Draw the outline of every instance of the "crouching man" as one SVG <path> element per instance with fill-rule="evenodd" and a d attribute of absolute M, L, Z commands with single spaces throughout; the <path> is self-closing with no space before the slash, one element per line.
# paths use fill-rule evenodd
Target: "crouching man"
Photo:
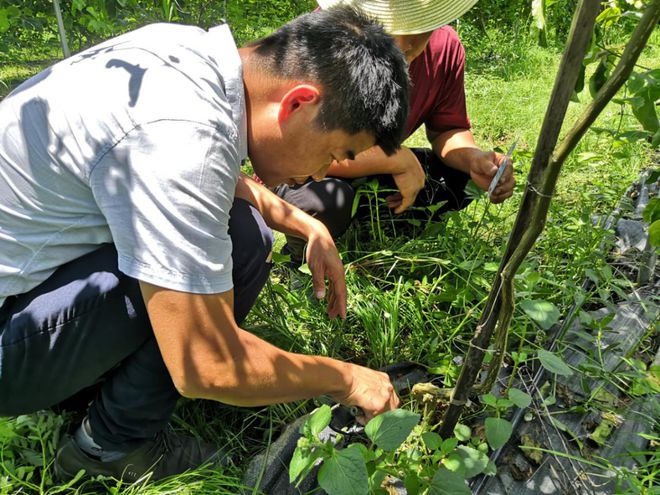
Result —
<path fill-rule="evenodd" d="M 54 65 L 20 86 L 0 104 L 0 237 L 0 415 L 17 415 L 51 407 L 104 377 L 101 388 L 76 433 L 61 440 L 55 463 L 56 472 L 65 479 L 84 469 L 88 475 L 110 475 L 132 481 L 151 471 L 154 479 L 191 469 L 214 458 L 217 449 L 187 437 L 175 437 L 165 428 L 180 395 L 246 406 L 264 405 L 328 394 L 343 404 L 361 407 L 368 419 L 399 404 L 386 374 L 328 358 L 295 354 L 275 347 L 239 327 L 268 277 L 273 228 L 306 239 L 317 297 L 325 297 L 327 279 L 329 316 L 346 316 L 346 291 L 341 262 L 327 227 L 239 173 L 240 162 L 249 155 L 256 173 L 270 186 L 322 178 L 333 161 L 351 158 L 376 144 L 389 154 L 396 152 L 403 136 L 409 103 L 405 58 L 378 24 L 351 8 L 341 7 L 299 17 L 270 36 L 238 50 L 226 25 L 205 31 L 191 26 L 153 25 L 119 36 Z"/>

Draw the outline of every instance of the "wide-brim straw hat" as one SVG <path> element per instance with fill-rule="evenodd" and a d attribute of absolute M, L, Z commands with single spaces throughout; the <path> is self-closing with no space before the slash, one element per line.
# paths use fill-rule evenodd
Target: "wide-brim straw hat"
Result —
<path fill-rule="evenodd" d="M 324 9 L 334 5 L 345 4 L 354 5 L 383 24 L 387 33 L 394 35 L 408 35 L 429 32 L 453 21 L 461 16 L 471 8 L 479 0 L 316 0 L 320 7 Z"/>

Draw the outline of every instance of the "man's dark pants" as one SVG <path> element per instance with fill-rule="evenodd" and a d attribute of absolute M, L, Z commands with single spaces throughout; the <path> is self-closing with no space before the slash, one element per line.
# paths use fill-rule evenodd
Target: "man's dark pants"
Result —
<path fill-rule="evenodd" d="M 318 182 L 310 181 L 300 186 L 280 185 L 273 191 L 287 201 L 320 220 L 327 226 L 332 236 L 336 239 L 344 233 L 352 221 L 352 211 L 355 192 L 352 181 L 336 178 L 328 178 Z M 418 194 L 414 206 L 424 207 L 446 202 L 433 213 L 430 220 L 437 220 L 443 213 L 464 208 L 470 201 L 464 191 L 470 176 L 444 164 L 429 148 L 412 148 L 413 152 L 426 172 L 426 185 Z M 294 264 L 301 262 L 305 243 L 301 238 L 287 237 L 286 253 L 291 255 Z M 396 185 L 391 175 L 378 175 L 377 178 L 382 188 L 396 191 Z M 428 213 L 424 211 L 417 211 L 406 214 L 428 220 Z M 369 214 L 369 208 L 358 208 L 355 216 L 359 218 Z"/>
<path fill-rule="evenodd" d="M 0 415 L 14 415 L 32 412 L 52 406 L 104 378 L 99 391 L 89 410 L 90 422 L 95 441 L 104 449 L 129 451 L 165 427 L 179 397 L 165 366 L 155 339 L 137 281 L 118 271 L 115 246 L 108 244 L 59 268 L 51 277 L 31 291 L 8 299 L 0 310 Z M 230 214 L 229 230 L 233 245 L 233 278 L 236 321 L 240 323 L 247 315 L 269 275 L 270 265 L 267 259 L 272 247 L 273 236 L 260 214 L 247 201 L 236 199 Z"/>

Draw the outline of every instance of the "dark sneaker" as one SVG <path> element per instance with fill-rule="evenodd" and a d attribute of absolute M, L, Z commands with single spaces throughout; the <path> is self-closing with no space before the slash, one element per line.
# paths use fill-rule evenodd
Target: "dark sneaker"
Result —
<path fill-rule="evenodd" d="M 81 470 L 85 470 L 86 476 L 108 476 L 128 482 L 134 482 L 151 472 L 150 479 L 155 480 L 197 468 L 205 464 L 224 465 L 227 461 L 226 455 L 213 446 L 203 443 L 192 437 L 175 434 L 171 431 L 164 431 L 135 450 L 114 461 L 104 462 L 88 455 L 82 451 L 72 436 L 67 434 L 61 439 L 57 452 L 54 466 L 56 476 L 61 480 L 70 480 Z"/>

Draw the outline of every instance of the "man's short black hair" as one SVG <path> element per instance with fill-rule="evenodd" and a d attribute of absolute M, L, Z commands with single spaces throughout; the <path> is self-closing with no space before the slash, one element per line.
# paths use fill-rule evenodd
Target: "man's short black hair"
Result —
<path fill-rule="evenodd" d="M 300 16 L 266 37 L 253 43 L 260 65 L 273 76 L 293 80 L 315 82 L 321 85 L 323 98 L 318 119 L 320 126 L 328 131 L 338 129 L 354 135 L 363 130 L 375 136 L 377 144 L 389 155 L 398 149 L 404 136 L 408 112 L 409 82 L 405 57 L 379 24 L 354 7 L 338 6 Z"/>

